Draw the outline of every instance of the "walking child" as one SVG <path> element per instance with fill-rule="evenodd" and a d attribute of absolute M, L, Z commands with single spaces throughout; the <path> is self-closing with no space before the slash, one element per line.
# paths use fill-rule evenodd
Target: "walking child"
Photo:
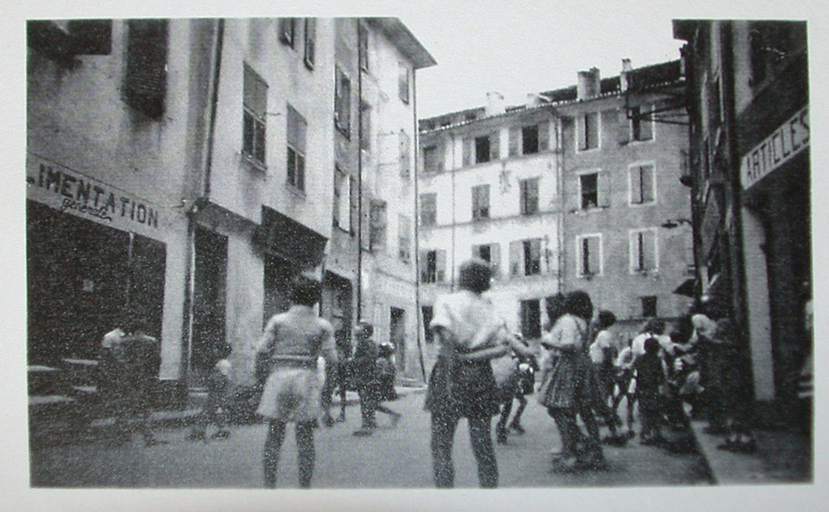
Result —
<path fill-rule="evenodd" d="M 229 357 L 232 352 L 232 346 L 226 343 L 222 343 L 217 347 L 215 356 L 217 360 L 211 369 L 207 379 L 207 401 L 190 434 L 187 439 L 205 441 L 207 428 L 210 423 L 214 423 L 219 430 L 213 434 L 212 439 L 224 439 L 229 438 L 231 433 L 227 428 L 227 418 L 228 394 L 231 384 L 230 376 L 232 367 Z"/>
<path fill-rule="evenodd" d="M 646 340 L 644 345 L 645 353 L 635 361 L 634 366 L 636 373 L 636 395 L 638 399 L 641 425 L 640 442 L 645 445 L 654 445 L 663 443 L 667 441 L 662 437 L 660 425 L 662 420 L 663 400 L 664 392 L 667 385 L 667 372 L 665 364 L 660 352 L 660 344 L 658 338 L 651 337 Z"/>

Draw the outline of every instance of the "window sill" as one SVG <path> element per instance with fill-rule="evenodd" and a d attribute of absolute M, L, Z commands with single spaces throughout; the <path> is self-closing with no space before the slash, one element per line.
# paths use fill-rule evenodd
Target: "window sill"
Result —
<path fill-rule="evenodd" d="M 255 159 L 249 155 L 243 152 L 240 152 L 240 156 L 243 163 L 248 167 L 263 173 L 266 173 L 268 169 L 265 164 Z"/>
<path fill-rule="evenodd" d="M 304 190 L 298 188 L 291 184 L 286 182 L 285 187 L 288 191 L 294 195 L 303 199 L 306 199 L 306 194 Z"/>
<path fill-rule="evenodd" d="M 653 206 L 657 204 L 658 203 L 654 200 L 655 201 L 651 201 L 639 203 L 629 203 L 628 207 L 644 207 Z"/>
<path fill-rule="evenodd" d="M 602 275 L 601 273 L 592 273 L 588 274 L 578 274 L 577 277 L 581 279 L 590 280 L 591 280 Z"/>

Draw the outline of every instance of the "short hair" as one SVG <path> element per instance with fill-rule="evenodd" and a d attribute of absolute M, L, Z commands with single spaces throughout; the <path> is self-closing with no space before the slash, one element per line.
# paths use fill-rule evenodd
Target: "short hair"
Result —
<path fill-rule="evenodd" d="M 665 324 L 664 320 L 657 318 L 651 318 L 642 329 L 641 333 L 663 334 L 665 330 Z"/>
<path fill-rule="evenodd" d="M 598 314 L 597 326 L 601 330 L 605 329 L 615 324 L 617 320 L 615 314 L 610 311 L 606 310 L 600 310 Z"/>
<path fill-rule="evenodd" d="M 477 258 L 473 258 L 463 262 L 459 268 L 458 284 L 461 289 L 465 289 L 479 294 L 489 290 L 492 276 L 492 271 L 490 265 L 484 260 Z"/>
<path fill-rule="evenodd" d="M 545 298 L 545 308 L 548 319 L 548 329 L 562 316 L 566 313 L 566 299 L 565 295 L 561 293 L 556 294 Z"/>
<path fill-rule="evenodd" d="M 371 337 L 374 333 L 374 329 L 373 325 L 369 323 L 364 321 L 360 321 L 357 325 L 355 331 L 356 329 L 356 335 L 359 336 Z"/>
<path fill-rule="evenodd" d="M 293 289 L 291 293 L 291 301 L 296 304 L 308 306 L 312 306 L 320 301 L 321 293 L 321 286 L 320 282 L 314 279 L 301 275 L 295 278 L 293 284 Z"/>
<path fill-rule="evenodd" d="M 650 337 L 645 340 L 644 345 L 644 349 L 646 354 L 653 354 L 657 353 L 660 349 L 660 344 L 658 339 L 654 337 Z"/>
<path fill-rule="evenodd" d="M 566 294 L 566 312 L 570 314 L 581 318 L 588 321 L 592 318 L 593 310 L 592 302 L 588 294 L 582 290 L 577 290 Z"/>

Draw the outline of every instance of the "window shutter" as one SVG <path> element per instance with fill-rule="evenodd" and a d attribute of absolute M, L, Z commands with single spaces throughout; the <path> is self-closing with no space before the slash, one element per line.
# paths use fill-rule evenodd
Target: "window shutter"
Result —
<path fill-rule="evenodd" d="M 538 124 L 538 148 L 540 152 L 548 151 L 550 147 L 549 139 L 550 135 L 550 129 L 549 131 L 550 123 L 548 122 L 542 122 Z"/>
<path fill-rule="evenodd" d="M 315 49 L 316 27 L 316 18 L 305 18 L 305 36 L 304 61 L 309 68 L 313 68 L 315 63 Z"/>
<path fill-rule="evenodd" d="M 652 270 L 656 268 L 656 245 L 655 230 L 649 230 L 642 232 L 643 253 L 644 255 L 643 261 L 645 270 Z"/>
<path fill-rule="evenodd" d="M 446 150 L 444 141 L 438 141 L 437 146 L 437 172 L 441 172 L 445 170 L 445 156 Z"/>
<path fill-rule="evenodd" d="M 490 147 L 490 161 L 496 161 L 500 160 L 500 134 L 497 130 L 489 135 Z"/>
<path fill-rule="evenodd" d="M 591 149 L 599 147 L 599 128 L 600 116 L 598 112 L 594 112 L 586 115 L 587 126 L 586 133 L 587 140 L 586 143 L 587 149 Z"/>
<path fill-rule="evenodd" d="M 655 198 L 654 185 L 654 165 L 641 166 L 642 203 L 646 203 L 653 202 Z"/>
<path fill-rule="evenodd" d="M 490 249 L 491 263 L 493 270 L 493 276 L 497 277 L 500 273 L 501 266 L 500 255 L 500 244 L 496 243 L 490 245 Z"/>
<path fill-rule="evenodd" d="M 589 256 L 588 263 L 590 272 L 594 274 L 599 274 L 601 270 L 600 237 L 590 237 L 585 240 L 588 245 Z"/>
<path fill-rule="evenodd" d="M 409 136 L 405 131 L 401 130 L 399 133 L 399 149 L 400 171 L 401 177 L 408 178 L 410 175 L 411 169 L 410 146 L 410 140 Z"/>
<path fill-rule="evenodd" d="M 571 185 L 568 188 L 565 182 L 564 200 L 565 198 L 565 212 L 573 212 L 579 210 L 581 206 L 581 190 L 580 177 L 579 175 L 575 175 Z"/>
<path fill-rule="evenodd" d="M 640 126 L 640 140 L 651 140 L 653 137 L 653 122 L 649 120 L 652 118 L 651 112 L 653 111 L 653 106 L 649 106 L 642 109 L 642 116 Z"/>
<path fill-rule="evenodd" d="M 522 132 L 520 127 L 512 126 L 509 130 L 509 140 L 508 142 L 509 146 L 508 148 L 510 157 L 519 155 L 520 153 L 521 136 Z"/>
<path fill-rule="evenodd" d="M 129 20 L 128 25 L 127 58 L 124 88 L 124 101 L 133 108 L 142 112 L 152 119 L 159 119 L 165 110 L 164 102 L 166 93 L 168 30 L 168 24 L 166 20 Z"/>
<path fill-rule="evenodd" d="M 510 276 L 518 276 L 523 275 L 524 264 L 523 243 L 522 241 L 515 241 L 510 243 Z"/>
<path fill-rule="evenodd" d="M 530 266 L 536 268 L 530 268 L 531 272 L 537 273 L 541 273 L 541 239 L 533 239 L 529 241 L 529 252 L 528 256 L 530 261 Z"/>
<path fill-rule="evenodd" d="M 472 165 L 472 160 L 474 149 L 474 138 L 470 138 L 463 139 L 463 166 L 467 167 Z"/>
<path fill-rule="evenodd" d="M 279 26 L 279 36 L 282 41 L 293 47 L 294 35 L 294 26 L 295 18 L 281 18 Z"/>
<path fill-rule="evenodd" d="M 539 209 L 539 178 L 535 178 L 527 180 L 527 213 L 532 214 L 537 213 Z"/>
<path fill-rule="evenodd" d="M 640 204 L 643 202 L 642 193 L 642 166 L 631 167 L 629 172 L 630 178 L 630 198 L 632 204 Z"/>
<path fill-rule="evenodd" d="M 353 176 L 349 176 L 349 188 L 350 222 L 349 230 L 351 234 L 355 233 L 358 220 L 358 207 L 360 199 L 360 195 L 358 189 L 356 180 Z"/>
<path fill-rule="evenodd" d="M 429 251 L 421 250 L 420 252 L 419 250 L 418 269 L 421 283 L 429 283 L 428 272 L 428 255 Z"/>
<path fill-rule="evenodd" d="M 436 282 L 444 282 L 446 279 L 446 251 L 441 249 L 436 251 Z"/>
<path fill-rule="evenodd" d="M 611 207 L 611 177 L 609 171 L 600 171 L 598 174 L 598 207 Z"/>
<path fill-rule="evenodd" d="M 291 105 L 287 105 L 287 142 L 299 151 L 304 154 L 306 150 L 306 142 L 307 122 Z"/>
<path fill-rule="evenodd" d="M 624 107 L 620 107 L 617 117 L 618 118 L 617 131 L 618 144 L 626 144 L 633 139 L 632 134 L 631 120 L 628 119 L 628 112 Z M 633 109 L 636 107 L 630 107 Z"/>

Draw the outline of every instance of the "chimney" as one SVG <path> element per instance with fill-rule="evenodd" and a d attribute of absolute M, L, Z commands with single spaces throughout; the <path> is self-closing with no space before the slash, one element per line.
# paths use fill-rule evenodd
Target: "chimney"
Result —
<path fill-rule="evenodd" d="M 485 113 L 487 117 L 492 116 L 500 115 L 505 113 L 506 109 L 503 95 L 497 92 L 487 92 L 487 103 Z"/>
<path fill-rule="evenodd" d="M 620 84 L 621 92 L 627 91 L 630 86 L 630 82 L 628 74 L 632 71 L 632 66 L 630 58 L 622 59 L 622 70 L 620 74 Z"/>
<path fill-rule="evenodd" d="M 541 95 L 534 93 L 528 93 L 527 96 L 526 107 L 529 108 L 535 107 L 540 105 L 543 103 L 543 99 Z"/>
<path fill-rule="evenodd" d="M 594 67 L 587 71 L 578 71 L 577 99 L 582 100 L 591 98 L 600 94 L 600 70 Z"/>

